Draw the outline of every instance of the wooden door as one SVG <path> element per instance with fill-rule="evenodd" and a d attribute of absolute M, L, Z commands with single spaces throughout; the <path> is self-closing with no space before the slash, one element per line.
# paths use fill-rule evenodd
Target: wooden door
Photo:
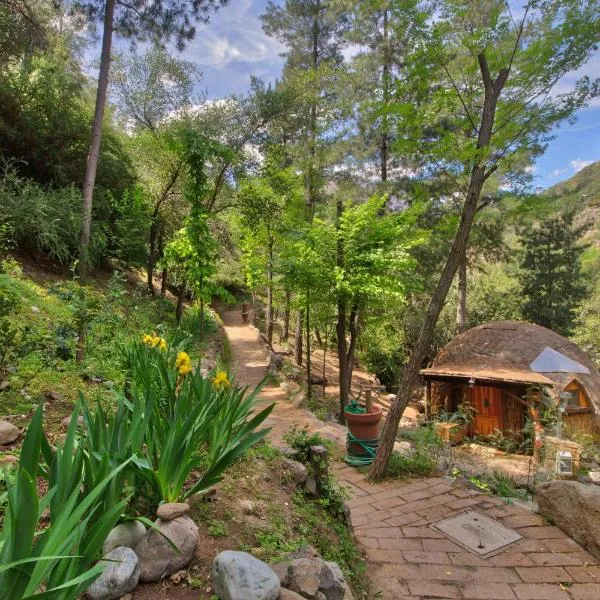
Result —
<path fill-rule="evenodd" d="M 477 435 L 491 435 L 497 430 L 502 430 L 502 408 L 501 393 L 500 389 L 492 387 L 476 386 L 471 390 L 472 405 L 475 410 L 475 415 L 473 425 L 473 432 Z"/>

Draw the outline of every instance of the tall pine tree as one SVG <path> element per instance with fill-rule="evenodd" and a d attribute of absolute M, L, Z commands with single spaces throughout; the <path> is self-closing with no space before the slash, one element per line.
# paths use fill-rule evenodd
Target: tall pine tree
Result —
<path fill-rule="evenodd" d="M 524 301 L 523 314 L 526 319 L 565 335 L 570 333 L 574 322 L 576 310 L 586 293 L 581 267 L 581 258 L 584 247 L 578 241 L 582 230 L 573 228 L 573 215 L 563 215 L 548 219 L 536 226 L 521 232 L 520 241 L 524 249 L 519 276 Z"/>

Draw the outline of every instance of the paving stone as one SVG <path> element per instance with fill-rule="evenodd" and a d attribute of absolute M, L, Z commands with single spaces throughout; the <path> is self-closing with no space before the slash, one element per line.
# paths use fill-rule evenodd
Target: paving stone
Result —
<path fill-rule="evenodd" d="M 424 538 L 445 539 L 444 535 L 428 527 L 413 527 L 407 526 L 402 528 L 402 533 L 405 537 Z"/>
<path fill-rule="evenodd" d="M 452 584 L 424 581 L 408 581 L 408 586 L 412 594 L 424 596 L 428 598 L 436 598 L 451 599 L 460 598 L 460 591 L 457 585 Z"/>
<path fill-rule="evenodd" d="M 564 568 L 560 567 L 517 567 L 516 570 L 524 582 L 533 583 L 555 582 L 572 581 L 572 578 Z"/>
<path fill-rule="evenodd" d="M 553 526 L 540 526 L 538 527 L 528 527 L 520 528 L 518 531 L 522 536 L 535 539 L 556 538 L 566 538 L 565 534 L 558 528 Z"/>
<path fill-rule="evenodd" d="M 515 567 L 519 566 L 523 567 L 535 565 L 528 555 L 522 553 L 506 551 L 490 558 L 486 561 L 492 565 L 496 566 Z"/>
<path fill-rule="evenodd" d="M 451 541 L 446 539 L 423 539 L 422 541 L 424 550 L 427 551 L 452 552 L 458 552 L 456 553 L 464 552 L 463 548 Z"/>
<path fill-rule="evenodd" d="M 578 553 L 533 553 L 528 556 L 536 565 L 543 566 L 573 566 L 582 565 L 583 561 Z"/>
<path fill-rule="evenodd" d="M 573 599 L 574 600 L 596 600 L 600 599 L 600 583 L 586 583 L 582 584 L 575 584 L 571 587 L 567 589 Z"/>
<path fill-rule="evenodd" d="M 595 582 L 600 583 L 600 566 L 578 566 L 574 567 L 566 567 L 567 572 L 571 575 L 576 582 L 581 583 L 591 583 Z"/>
<path fill-rule="evenodd" d="M 382 549 L 409 551 L 414 551 L 419 552 L 423 550 L 423 545 L 421 540 L 408 538 L 381 538 L 379 541 L 379 547 Z"/>
<path fill-rule="evenodd" d="M 487 600 L 515 600 L 516 596 L 508 584 L 504 583 L 497 583 L 492 586 L 490 586 L 483 582 L 475 581 L 477 582 L 466 583 L 462 588 L 462 594 L 465 599 Z"/>
<path fill-rule="evenodd" d="M 512 588 L 519 600 L 570 600 L 569 595 L 562 590 L 559 584 L 551 584 L 543 583 L 541 584 L 525 583 L 512 586 Z"/>
<path fill-rule="evenodd" d="M 484 559 L 479 557 L 472 553 L 464 550 L 460 552 L 449 552 L 448 555 L 452 564 L 459 566 L 485 566 L 489 563 Z"/>
<path fill-rule="evenodd" d="M 405 562 L 401 552 L 393 550 L 380 550 L 374 549 L 372 550 L 368 550 L 366 554 L 369 560 L 375 562 L 399 564 L 404 564 Z"/>
<path fill-rule="evenodd" d="M 446 552 L 437 552 L 429 551 L 425 552 L 403 551 L 402 553 L 407 563 L 428 564 L 433 564 L 440 565 L 444 564 L 451 565 L 450 560 Z"/>
<path fill-rule="evenodd" d="M 503 567 L 494 567 L 491 566 L 487 567 L 476 567 L 472 575 L 473 579 L 480 581 L 485 581 L 494 583 L 498 582 L 515 583 L 519 583 L 520 579 L 514 569 Z"/>

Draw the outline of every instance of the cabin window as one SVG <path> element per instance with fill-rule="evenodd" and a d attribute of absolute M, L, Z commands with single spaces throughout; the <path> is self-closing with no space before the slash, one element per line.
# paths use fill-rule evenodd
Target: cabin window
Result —
<path fill-rule="evenodd" d="M 565 403 L 567 410 L 574 409 L 589 408 L 590 406 L 586 392 L 582 385 L 574 379 L 570 384 L 566 386 L 561 394 L 561 400 Z"/>

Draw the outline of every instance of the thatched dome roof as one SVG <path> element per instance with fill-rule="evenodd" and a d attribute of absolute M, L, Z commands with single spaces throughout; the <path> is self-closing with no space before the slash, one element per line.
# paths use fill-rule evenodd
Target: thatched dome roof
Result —
<path fill-rule="evenodd" d="M 600 412 L 600 375 L 589 358 L 576 344 L 564 337 L 546 328 L 533 324 L 516 321 L 502 321 L 484 324 L 461 333 L 440 351 L 431 368 L 421 371 L 424 376 L 472 377 L 486 380 L 547 385 L 553 387 L 556 392 L 560 392 L 574 379 L 584 386 L 596 411 Z M 549 372 L 539 373 L 529 367 L 545 348 L 550 348 L 586 367 L 590 373 Z"/>

